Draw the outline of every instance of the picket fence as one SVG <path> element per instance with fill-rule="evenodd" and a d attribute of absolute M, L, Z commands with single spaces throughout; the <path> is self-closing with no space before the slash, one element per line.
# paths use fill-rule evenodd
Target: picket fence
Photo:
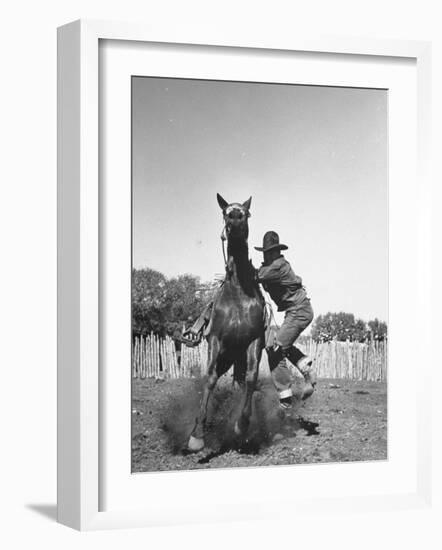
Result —
<path fill-rule="evenodd" d="M 318 343 L 310 339 L 305 344 L 297 344 L 306 353 L 314 358 L 314 370 L 319 378 L 336 378 L 377 381 L 385 381 L 387 377 L 388 349 L 387 341 L 373 341 L 365 343 L 355 342 L 342 342 L 334 341 Z M 207 368 L 208 346 L 206 341 L 202 341 L 198 346 L 192 348 L 182 345 L 180 351 L 176 351 L 175 342 L 171 337 L 161 338 L 153 334 L 134 338 L 132 352 L 132 374 L 134 378 L 174 379 L 204 376 Z M 261 374 L 269 374 L 266 352 L 264 352 L 260 367 Z"/>
<path fill-rule="evenodd" d="M 375 381 L 386 381 L 387 377 L 388 353 L 388 344 L 387 340 L 380 341 L 374 340 L 365 343 L 348 341 L 342 342 L 333 340 L 329 342 L 319 343 L 309 339 L 307 343 L 299 346 L 304 352 L 314 358 L 314 369 L 318 377 L 323 378 L 336 378 Z"/>
<path fill-rule="evenodd" d="M 150 378 L 165 379 L 188 378 L 194 376 L 204 376 L 207 363 L 207 356 L 208 346 L 206 341 L 201 342 L 201 344 L 192 348 L 182 345 L 180 351 L 176 350 L 175 343 L 173 339 L 169 337 L 161 338 L 151 332 L 151 335 L 136 337 L 132 347 L 132 373 L 134 378 Z"/>

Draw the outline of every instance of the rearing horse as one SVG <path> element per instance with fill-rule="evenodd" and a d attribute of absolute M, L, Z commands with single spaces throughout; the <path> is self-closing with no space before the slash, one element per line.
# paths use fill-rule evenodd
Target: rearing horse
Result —
<path fill-rule="evenodd" d="M 248 219 L 250 215 L 251 196 L 244 204 L 234 203 L 229 204 L 217 193 L 218 203 L 223 212 L 225 231 L 227 238 L 227 253 L 226 276 L 213 304 L 208 335 L 208 376 L 200 406 L 199 414 L 188 442 L 188 450 L 196 452 L 204 448 L 204 436 L 209 400 L 219 377 L 226 373 L 234 365 L 234 379 L 243 387 L 243 403 L 240 416 L 235 425 L 235 432 L 238 436 L 246 434 L 250 420 L 253 394 L 255 390 L 258 376 L 258 368 L 265 341 L 265 302 L 255 277 L 254 269 L 249 260 L 248 251 Z"/>

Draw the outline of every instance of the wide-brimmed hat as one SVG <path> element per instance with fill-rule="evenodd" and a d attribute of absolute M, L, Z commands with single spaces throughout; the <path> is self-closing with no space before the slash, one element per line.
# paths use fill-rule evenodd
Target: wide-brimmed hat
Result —
<path fill-rule="evenodd" d="M 288 246 L 279 242 L 279 235 L 273 231 L 269 231 L 264 234 L 263 241 L 263 247 L 254 247 L 257 251 L 266 252 L 275 249 L 283 250 L 287 250 Z"/>

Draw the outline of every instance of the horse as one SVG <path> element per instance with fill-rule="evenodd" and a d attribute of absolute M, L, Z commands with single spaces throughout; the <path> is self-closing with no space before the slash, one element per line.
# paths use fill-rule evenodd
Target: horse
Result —
<path fill-rule="evenodd" d="M 234 381 L 238 382 L 243 392 L 243 402 L 240 415 L 234 426 L 236 437 L 247 435 L 252 409 L 252 398 L 257 384 L 259 363 L 265 343 L 265 301 L 259 287 L 248 253 L 248 240 L 251 197 L 243 203 L 228 203 L 221 195 L 217 194 L 217 200 L 223 214 L 224 230 L 227 242 L 226 276 L 214 301 L 206 336 L 208 343 L 208 375 L 200 405 L 199 415 L 196 420 L 188 441 L 188 451 L 197 452 L 204 448 L 204 438 L 206 426 L 208 405 L 213 391 L 219 378 L 233 366 Z"/>

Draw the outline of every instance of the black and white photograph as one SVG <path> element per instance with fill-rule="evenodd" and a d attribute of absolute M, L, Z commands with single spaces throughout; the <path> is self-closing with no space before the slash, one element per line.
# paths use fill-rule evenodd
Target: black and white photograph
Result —
<path fill-rule="evenodd" d="M 2 127 L 5 136 L 2 163 L 2 350 L 3 459 L 1 548 L 74 549 L 118 548 L 187 549 L 317 550 L 432 549 L 441 548 L 442 493 L 440 420 L 442 413 L 439 339 L 441 334 L 442 166 L 436 157 L 442 125 L 442 45 L 439 3 L 337 2 L 168 1 L 164 2 L 22 2 L 5 5 Z"/>
<path fill-rule="evenodd" d="M 131 364 L 132 472 L 145 472 L 387 460 L 388 292 L 388 90 L 376 89 L 132 76 L 132 106 L 132 351 Z"/>

